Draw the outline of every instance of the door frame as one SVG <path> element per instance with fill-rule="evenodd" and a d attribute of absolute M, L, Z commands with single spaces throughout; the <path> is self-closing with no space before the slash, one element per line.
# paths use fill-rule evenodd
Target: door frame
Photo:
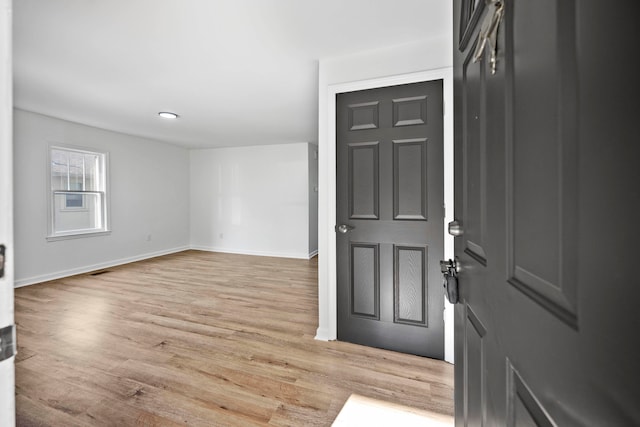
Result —
<path fill-rule="evenodd" d="M 453 237 L 446 232 L 446 224 L 453 219 L 453 166 L 454 162 L 453 151 L 453 67 L 448 67 L 385 77 L 329 85 L 326 95 L 327 119 L 326 140 L 319 140 L 319 198 L 322 202 L 319 206 L 319 272 L 319 323 L 315 338 L 322 341 L 337 340 L 337 285 L 336 236 L 334 228 L 336 221 L 336 97 L 340 93 L 435 80 L 443 79 L 444 120 L 444 201 L 446 208 L 442 230 L 444 234 L 444 257 L 448 259 L 454 256 Z M 454 313 L 453 306 L 443 299 L 445 330 L 445 361 L 454 363 Z"/>
<path fill-rule="evenodd" d="M 13 138 L 12 55 L 12 0 L 0 0 L 0 243 L 6 245 L 6 257 L 4 278 L 0 278 L 0 328 L 14 324 L 14 295 L 13 244 Z M 0 363 L 0 425 L 15 425 L 15 392 L 14 355 Z"/>

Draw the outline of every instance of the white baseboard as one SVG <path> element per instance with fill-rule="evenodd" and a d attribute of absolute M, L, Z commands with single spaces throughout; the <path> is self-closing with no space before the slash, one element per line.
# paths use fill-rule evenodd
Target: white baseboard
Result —
<path fill-rule="evenodd" d="M 335 336 L 333 338 L 328 329 L 329 328 L 319 328 L 321 327 L 317 328 L 315 339 L 321 341 L 330 341 L 335 340 Z"/>
<path fill-rule="evenodd" d="M 194 250 L 198 250 L 212 252 L 216 252 L 233 254 L 248 255 L 270 257 L 286 258 L 303 259 L 309 259 L 312 257 L 311 254 L 303 253 L 286 253 L 278 252 L 260 251 L 256 251 L 241 249 L 232 249 L 221 247 L 212 247 L 206 246 L 192 245 L 190 248 Z"/>
<path fill-rule="evenodd" d="M 20 279 L 15 280 L 14 285 L 15 288 L 31 285 L 48 281 L 85 273 L 143 260 L 184 251 L 190 249 L 190 246 L 186 246 L 160 251 L 143 254 L 131 257 L 108 261 L 91 265 L 47 274 L 43 275 Z"/>
<path fill-rule="evenodd" d="M 80 274 L 143 260 L 161 256 L 184 251 L 189 249 L 216 252 L 259 256 L 302 259 L 310 259 L 317 255 L 317 250 L 308 254 L 292 253 L 281 253 L 261 251 L 236 250 L 225 248 L 192 245 L 138 255 L 131 257 L 108 261 L 91 265 L 25 278 L 15 280 L 14 287 L 17 288 Z"/>

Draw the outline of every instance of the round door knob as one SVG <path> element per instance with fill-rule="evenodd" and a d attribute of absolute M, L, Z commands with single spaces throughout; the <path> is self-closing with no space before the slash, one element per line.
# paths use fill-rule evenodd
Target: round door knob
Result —
<path fill-rule="evenodd" d="M 346 224 L 342 224 L 336 227 L 337 231 L 343 234 L 345 234 L 350 231 L 354 229 L 355 227 Z"/>
<path fill-rule="evenodd" d="M 462 226 L 457 220 L 455 220 L 448 223 L 448 233 L 453 236 L 456 237 L 461 236 L 464 234 Z"/>

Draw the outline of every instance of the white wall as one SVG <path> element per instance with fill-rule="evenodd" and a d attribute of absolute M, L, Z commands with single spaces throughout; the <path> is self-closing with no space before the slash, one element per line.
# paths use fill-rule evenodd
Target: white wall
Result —
<path fill-rule="evenodd" d="M 440 37 L 395 47 L 365 52 L 349 56 L 321 60 L 319 66 L 319 272 L 319 323 L 316 338 L 323 340 L 336 339 L 337 324 L 336 307 L 335 213 L 335 95 L 340 92 L 407 83 L 423 77 L 444 78 L 445 113 L 449 115 L 445 120 L 445 202 L 449 207 L 447 221 L 452 212 L 453 200 L 452 183 L 453 179 L 452 162 L 453 137 L 452 132 L 453 122 L 452 107 L 453 101 L 451 69 L 453 63 L 452 26 L 450 21 L 451 29 Z M 452 309 L 448 306 L 445 333 L 445 360 L 453 361 L 453 332 Z M 445 237 L 445 257 L 453 256 L 450 236 Z M 452 13 L 442 19 L 452 19 Z"/>
<path fill-rule="evenodd" d="M 271 256 L 302 258 L 309 258 L 309 143 L 191 150 L 191 185 L 190 206 L 191 244 L 194 249 Z"/>
<path fill-rule="evenodd" d="M 26 285 L 191 248 L 226 252 L 300 258 L 309 258 L 317 253 L 317 194 L 312 190 L 317 184 L 317 161 L 314 156 L 318 146 L 306 143 L 199 150 L 190 151 L 177 146 L 91 127 L 17 109 L 14 115 L 15 136 L 14 171 L 16 255 L 16 286 Z M 47 152 L 49 144 L 78 146 L 109 152 L 110 234 L 53 241 L 47 241 Z"/>
<path fill-rule="evenodd" d="M 29 284 L 186 249 L 189 245 L 189 155 L 187 149 L 159 142 L 91 127 L 16 109 L 14 113 L 14 157 L 15 268 L 16 286 Z M 106 235 L 47 242 L 47 205 L 49 198 L 47 190 L 47 150 L 50 143 L 92 148 L 109 152 L 109 188 L 111 233 Z"/>

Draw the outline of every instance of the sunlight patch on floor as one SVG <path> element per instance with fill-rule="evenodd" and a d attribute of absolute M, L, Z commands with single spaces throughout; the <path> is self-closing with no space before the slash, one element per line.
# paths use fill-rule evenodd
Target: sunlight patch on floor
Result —
<path fill-rule="evenodd" d="M 354 394 L 352 394 L 343 407 L 332 425 L 333 427 L 376 426 L 395 426 L 412 427 L 416 426 L 427 427 L 451 427 L 455 424 L 453 417 L 374 399 Z"/>

